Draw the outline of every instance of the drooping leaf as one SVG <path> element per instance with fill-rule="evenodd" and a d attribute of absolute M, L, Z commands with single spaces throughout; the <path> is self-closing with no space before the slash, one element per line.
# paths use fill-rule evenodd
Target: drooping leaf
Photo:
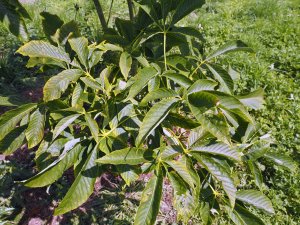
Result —
<path fill-rule="evenodd" d="M 152 177 L 147 184 L 142 194 L 139 207 L 138 208 L 135 218 L 134 225 L 154 225 L 157 216 L 159 211 L 160 203 L 162 195 L 163 179 L 162 169 L 161 171 L 160 167 L 157 172 Z"/>
<path fill-rule="evenodd" d="M 77 69 L 67 69 L 56 75 L 50 78 L 46 83 L 43 90 L 44 97 L 44 101 L 48 102 L 53 100 L 58 99 L 61 97 L 62 93 L 64 93 L 68 87 L 70 83 L 70 82 L 74 82 L 77 81 L 82 74 L 82 71 Z"/>
<path fill-rule="evenodd" d="M 174 90 L 170 89 L 162 88 L 158 88 L 160 89 L 157 89 L 148 93 L 142 100 L 140 104 L 143 105 L 147 105 L 147 103 L 148 103 L 155 100 L 165 98 L 176 97 L 180 96 Z"/>
<path fill-rule="evenodd" d="M 52 163 L 44 169 L 34 176 L 29 179 L 25 181 L 23 181 L 24 185 L 28 187 L 42 187 L 47 186 L 53 183 L 61 177 L 65 171 L 71 167 L 76 161 L 80 153 L 85 149 L 82 145 L 78 144 L 75 147 L 67 151 L 65 151 Z"/>
<path fill-rule="evenodd" d="M 99 169 L 95 161 L 97 157 L 98 147 L 99 146 L 95 146 L 88 154 L 87 158 L 81 160 L 86 160 L 75 180 L 65 196 L 58 206 L 54 211 L 54 215 L 61 215 L 74 209 L 78 207 L 86 201 L 93 192 L 96 179 L 99 174 Z"/>
<path fill-rule="evenodd" d="M 101 158 L 96 160 L 97 163 L 105 164 L 122 165 L 122 164 L 135 165 L 141 164 L 145 162 L 147 162 L 152 159 L 152 154 L 154 154 L 150 151 L 146 151 L 145 149 L 137 148 L 127 148 L 115 151 L 114 151 L 106 155 Z"/>
<path fill-rule="evenodd" d="M 38 41 L 34 40 L 27 43 L 21 47 L 19 48 L 17 52 L 25 56 L 34 57 L 43 57 L 66 62 L 66 63 L 70 63 L 71 61 L 70 57 L 69 56 L 66 52 L 61 49 L 50 44 L 44 41 Z"/>
<path fill-rule="evenodd" d="M 71 115 L 64 118 L 58 122 L 53 131 L 53 140 L 57 137 L 70 125 L 81 115 L 79 114 L 73 114 L 75 115 Z"/>
<path fill-rule="evenodd" d="M 207 56 L 206 61 L 208 61 L 215 57 L 231 52 L 242 51 L 250 52 L 254 52 L 253 49 L 252 49 L 246 45 L 246 44 L 239 40 L 235 41 L 229 42 L 225 44 L 209 55 Z"/>
<path fill-rule="evenodd" d="M 241 190 L 236 192 L 236 199 L 237 199 L 243 202 L 251 205 L 255 207 L 256 208 L 263 210 L 271 214 L 274 214 L 274 210 L 271 202 L 262 192 L 254 190 Z"/>
<path fill-rule="evenodd" d="M 179 100 L 175 98 L 171 99 L 164 99 L 157 103 L 149 110 L 144 118 L 137 137 L 135 143 L 138 148 L 153 130 L 160 125 L 160 124 L 166 117 L 171 109 L 176 105 Z"/>
<path fill-rule="evenodd" d="M 210 157 L 209 157 L 195 153 L 193 155 L 199 162 L 203 166 L 219 181 L 220 181 L 224 190 L 229 198 L 231 206 L 234 207 L 235 203 L 237 189 L 236 189 L 233 178 L 232 178 L 230 173 L 227 172 L 231 170 L 228 168 L 226 168 L 226 164 L 222 165 L 217 162 Z"/>
<path fill-rule="evenodd" d="M 64 46 L 67 42 L 70 37 L 74 38 L 79 37 L 80 37 L 80 32 L 78 26 L 76 22 L 72 20 L 62 25 L 56 32 L 53 38 L 58 44 Z"/>
<path fill-rule="evenodd" d="M 246 106 L 252 109 L 257 110 L 262 108 L 264 103 L 264 90 L 261 88 L 260 88 L 255 91 L 248 94 L 249 95 L 237 96 L 237 97 L 240 101 L 241 102 Z"/>
<path fill-rule="evenodd" d="M 136 78 L 136 80 L 131 87 L 127 98 L 128 99 L 134 98 L 147 84 L 153 77 L 157 75 L 157 73 L 158 73 L 156 69 L 152 67 L 146 67 L 139 71 L 137 75 L 135 76 Z"/>
<path fill-rule="evenodd" d="M 25 139 L 25 132 L 26 126 L 23 126 L 16 128 L 7 134 L 0 142 L 0 153 L 6 155 L 12 154 L 15 151 L 22 145 Z"/>
<path fill-rule="evenodd" d="M 13 130 L 20 121 L 34 109 L 37 107 L 36 103 L 32 103 L 24 105 L 23 105 L 16 109 L 15 109 L 8 111 L 2 115 L 1 114 L 0 121 L 0 140 L 2 140 L 9 132 Z"/>
<path fill-rule="evenodd" d="M 234 160 L 239 161 L 241 160 L 241 154 L 237 149 L 221 143 L 217 143 L 217 144 L 208 145 L 204 146 L 200 146 L 196 145 L 191 148 L 190 151 L 195 152 L 202 152 L 207 153 L 224 156 Z"/>
<path fill-rule="evenodd" d="M 46 116 L 44 110 L 45 109 L 42 109 L 38 108 L 35 112 L 34 111 L 30 117 L 28 128 L 27 128 L 25 133 L 27 141 L 28 141 L 28 148 L 32 148 L 39 144 L 43 138 L 44 136 L 44 131 Z"/>
<path fill-rule="evenodd" d="M 125 52 L 123 52 L 120 57 L 119 65 L 121 72 L 123 75 L 125 79 L 126 80 L 127 80 L 129 73 L 131 69 L 132 62 L 132 58 L 129 53 Z"/>
<path fill-rule="evenodd" d="M 296 162 L 290 157 L 282 154 L 268 152 L 264 154 L 264 157 L 272 161 L 278 165 L 283 167 L 293 172 L 295 172 L 296 171 L 298 167 Z"/>

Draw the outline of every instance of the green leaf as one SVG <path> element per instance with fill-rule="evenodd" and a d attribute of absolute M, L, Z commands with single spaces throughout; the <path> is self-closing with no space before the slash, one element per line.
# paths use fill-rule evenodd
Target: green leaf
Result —
<path fill-rule="evenodd" d="M 229 175 L 230 168 L 226 168 L 226 164 L 221 165 L 216 161 L 209 157 L 195 153 L 191 154 L 198 160 L 200 164 L 206 168 L 217 180 L 221 182 L 223 188 L 229 198 L 232 207 L 234 207 L 235 203 L 236 195 L 237 190 L 234 184 L 234 181 L 230 174 Z"/>
<path fill-rule="evenodd" d="M 228 145 L 231 145 L 231 140 L 229 130 L 229 128 L 225 121 L 221 118 L 215 115 L 209 115 L 202 114 L 204 115 L 195 115 L 198 120 L 201 124 L 203 128 L 221 141 Z"/>
<path fill-rule="evenodd" d="M 97 163 L 106 164 L 120 165 L 124 164 L 131 165 L 136 165 L 144 163 L 152 160 L 152 155 L 153 153 L 144 149 L 136 148 L 124 148 L 126 149 L 117 150 L 110 153 L 96 160 Z"/>
<path fill-rule="evenodd" d="M 174 90 L 170 89 L 162 88 L 158 88 L 160 89 L 157 89 L 148 93 L 142 100 L 140 104 L 140 105 L 144 106 L 148 103 L 155 100 L 165 98 L 176 97 L 180 96 Z"/>
<path fill-rule="evenodd" d="M 165 161 L 168 165 L 172 167 L 180 176 L 192 189 L 195 189 L 199 188 L 200 182 L 199 177 L 193 167 L 192 161 L 187 157 L 185 156 L 183 156 L 177 160 L 169 160 Z"/>
<path fill-rule="evenodd" d="M 167 78 L 172 80 L 176 83 L 180 85 L 185 88 L 189 88 L 193 83 L 189 78 L 183 75 L 174 73 L 164 73 L 163 76 L 167 77 Z"/>
<path fill-rule="evenodd" d="M 132 58 L 129 53 L 125 52 L 123 52 L 120 57 L 119 65 L 121 72 L 123 75 L 126 81 L 128 79 L 129 73 L 131 69 L 132 62 Z"/>
<path fill-rule="evenodd" d="M 93 119 L 89 113 L 86 113 L 85 115 L 85 119 L 90 130 L 93 137 L 96 142 L 98 142 L 99 136 L 98 138 L 99 134 L 99 127 L 96 121 L 96 120 Z"/>
<path fill-rule="evenodd" d="M 42 21 L 43 31 L 48 40 L 52 43 L 54 43 L 53 37 L 58 29 L 62 26 L 64 22 L 56 15 L 44 11 L 40 13 L 41 17 L 42 17 Z"/>
<path fill-rule="evenodd" d="M 24 18 L 30 18 L 27 12 L 23 6 L 17 1 L 0 1 L 0 20 L 9 31 L 14 35 L 22 38 L 26 41 L 29 37 L 25 22 L 24 23 Z"/>
<path fill-rule="evenodd" d="M 42 187 L 47 186 L 53 183 L 57 180 L 63 175 L 64 171 L 68 170 L 76 161 L 79 155 L 84 149 L 84 147 L 79 144 L 78 144 L 74 147 L 67 151 L 65 151 L 52 163 L 44 169 L 34 176 L 29 179 L 25 181 L 23 181 L 24 185 L 28 187 Z"/>
<path fill-rule="evenodd" d="M 158 157 L 160 157 L 163 161 L 168 160 L 172 160 L 175 158 L 173 157 L 179 156 L 182 152 L 183 154 L 183 150 L 181 146 L 177 145 L 170 145 L 168 146 L 167 146 L 159 148 L 160 153 Z"/>
<path fill-rule="evenodd" d="M 245 105 L 245 106 L 255 110 L 261 109 L 263 107 L 264 101 L 264 89 L 260 88 L 255 91 L 250 93 L 251 94 L 241 96 L 237 96 L 237 97 L 241 103 Z"/>
<path fill-rule="evenodd" d="M 278 165 L 283 167 L 293 172 L 297 172 L 296 171 L 298 167 L 296 162 L 290 157 L 282 154 L 274 153 L 266 153 L 265 152 L 264 157 L 272 161 Z"/>
<path fill-rule="evenodd" d="M 97 91 L 98 90 L 103 90 L 102 86 L 94 79 L 90 77 L 81 77 L 81 80 L 89 87 Z"/>
<path fill-rule="evenodd" d="M 69 22 L 62 25 L 56 32 L 53 38 L 58 44 L 64 46 L 67 42 L 70 37 L 74 38 L 79 37 L 80 37 L 80 32 L 78 26 L 76 22 L 72 20 L 72 21 Z"/>
<path fill-rule="evenodd" d="M 135 143 L 138 148 L 153 130 L 160 125 L 161 122 L 165 119 L 172 108 L 176 105 L 179 100 L 175 98 L 171 99 L 164 99 L 157 103 L 149 110 L 144 118 L 137 137 Z"/>
<path fill-rule="evenodd" d="M 83 88 L 80 82 L 77 82 L 77 83 L 73 91 L 72 95 L 71 106 L 74 107 L 75 107 L 80 103 L 80 99 L 83 93 Z"/>
<path fill-rule="evenodd" d="M 241 153 L 234 148 L 222 143 L 216 143 L 218 144 L 214 144 L 205 146 L 198 146 L 196 145 L 191 148 L 190 151 L 195 152 L 201 152 L 208 153 L 216 155 L 220 155 L 238 161 L 242 160 L 241 159 Z"/>
<path fill-rule="evenodd" d="M 85 162 L 75 180 L 65 196 L 58 206 L 54 211 L 54 215 L 61 215 L 74 209 L 78 207 L 86 201 L 93 192 L 95 182 L 99 172 L 99 168 L 95 162 L 96 158 L 97 158 L 98 146 L 95 146 L 93 150 L 89 152 L 87 158 L 84 158 Z"/>
<path fill-rule="evenodd" d="M 0 140 L 2 140 L 8 133 L 14 129 L 15 129 L 16 125 L 25 117 L 34 109 L 37 107 L 36 103 L 32 103 L 24 105 L 23 105 L 16 109 L 11 110 L 4 113 L 0 118 Z"/>
<path fill-rule="evenodd" d="M 73 114 L 75 115 L 71 115 L 64 118 L 58 122 L 53 131 L 53 141 L 57 137 L 70 125 L 81 115 L 79 114 Z"/>
<path fill-rule="evenodd" d="M 151 178 L 147 184 L 142 194 L 139 207 L 138 208 L 135 218 L 134 225 L 154 225 L 159 211 L 160 203 L 162 195 L 163 179 L 162 169 L 161 171 L 160 167 L 157 172 Z"/>
<path fill-rule="evenodd" d="M 221 66 L 214 64 L 206 64 L 206 65 L 211 72 L 215 78 L 215 79 L 219 81 L 220 85 L 220 90 L 225 92 L 231 94 L 234 88 L 234 83 L 231 77 L 226 70 L 224 70 Z"/>
<path fill-rule="evenodd" d="M 35 41 L 35 40 L 27 43 L 21 47 L 19 48 L 17 52 L 25 56 L 34 57 L 43 57 L 66 62 L 66 63 L 70 63 L 71 61 L 70 57 L 69 56 L 66 52 L 61 49 L 50 44 L 44 41 Z"/>
<path fill-rule="evenodd" d="M 193 113 L 193 111 L 197 114 L 193 114 L 197 117 L 196 115 L 200 114 L 210 108 L 217 106 L 218 101 L 219 103 L 219 99 L 215 94 L 205 91 L 201 91 L 199 92 L 195 92 L 188 95 L 188 99 L 189 103 L 193 106 L 191 109 Z M 194 107 L 199 108 L 193 110 Z"/>
<path fill-rule="evenodd" d="M 206 61 L 208 61 L 215 57 L 231 52 L 242 51 L 250 52 L 254 52 L 251 48 L 246 45 L 246 44 L 239 40 L 235 41 L 233 41 L 225 44 L 209 55 L 207 56 Z"/>
<path fill-rule="evenodd" d="M 200 79 L 193 83 L 193 85 L 191 85 L 187 92 L 189 94 L 190 94 L 206 90 L 214 90 L 214 88 L 219 84 L 216 81 L 207 79 Z"/>
<path fill-rule="evenodd" d="M 48 102 L 53 100 L 58 99 L 61 97 L 62 93 L 64 93 L 68 87 L 71 81 L 72 82 L 76 82 L 82 74 L 82 71 L 77 69 L 67 69 L 56 75 L 50 78 L 46 83 L 43 90 L 44 96 L 44 101 Z"/>
<path fill-rule="evenodd" d="M 168 177 L 173 188 L 173 192 L 174 206 L 177 212 L 177 219 L 186 222 L 193 216 L 198 205 L 198 201 L 197 195 L 193 194 L 193 193 L 188 187 L 184 180 L 173 171 L 172 172 L 168 172 Z"/>
<path fill-rule="evenodd" d="M 87 70 L 88 66 L 88 61 L 89 53 L 88 44 L 88 40 L 84 37 L 79 37 L 75 38 L 72 38 L 67 41 L 69 42 L 71 47 L 76 53 L 79 59 L 82 64 Z"/>
<path fill-rule="evenodd" d="M 174 24 L 181 20 L 183 18 L 188 15 L 193 11 L 197 9 L 203 7 L 201 6 L 205 4 L 205 1 L 203 0 L 181 0 L 176 9 L 175 8 L 175 12 L 172 18 L 172 24 Z"/>
<path fill-rule="evenodd" d="M 224 207 L 228 214 L 231 220 L 237 225 L 265 225 L 265 223 L 259 218 L 243 207 L 242 207 L 237 204 L 236 205 L 233 211 L 232 208 L 228 206 L 224 206 Z"/>
<path fill-rule="evenodd" d="M 179 127 L 186 129 L 193 129 L 199 126 L 201 125 L 196 121 L 193 119 L 191 119 L 186 116 L 181 115 L 176 113 L 171 112 L 166 119 L 171 125 Z"/>
<path fill-rule="evenodd" d="M 253 190 L 241 190 L 236 192 L 236 199 L 237 199 L 243 202 L 251 205 L 258 209 L 264 210 L 265 211 L 271 214 L 274 214 L 274 209 L 273 209 L 271 201 L 265 195 L 259 191 Z"/>
<path fill-rule="evenodd" d="M 141 172 L 140 168 L 128 165 L 117 165 L 116 167 L 122 178 L 128 186 L 132 183 L 136 181 L 139 177 L 139 175 Z"/>
<path fill-rule="evenodd" d="M 24 102 L 20 99 L 18 98 L 20 97 L 12 95 L 10 96 L 1 96 L 0 94 L 0 106 L 17 106 L 27 103 L 25 102 Z"/>
<path fill-rule="evenodd" d="M 258 166 L 255 162 L 249 161 L 247 162 L 250 170 L 252 174 L 252 175 L 254 178 L 255 183 L 259 189 L 262 189 L 263 181 L 263 179 L 262 174 Z"/>
<path fill-rule="evenodd" d="M 7 134 L 0 142 L 0 153 L 6 155 L 12 154 L 15 151 L 22 145 L 25 139 L 25 132 L 26 126 L 22 126 L 16 128 Z"/>
<path fill-rule="evenodd" d="M 25 133 L 27 141 L 28 141 L 28 148 L 32 148 L 39 144 L 43 138 L 44 137 L 45 127 L 44 129 L 45 125 L 46 116 L 44 110 L 45 109 L 42 109 L 38 108 L 35 112 L 34 111 L 30 117 L 28 128 L 27 128 Z"/>
<path fill-rule="evenodd" d="M 127 100 L 135 97 L 148 83 L 153 77 L 157 75 L 157 73 L 158 73 L 156 69 L 152 67 L 148 67 L 141 69 L 135 77 L 136 77 L 136 79 L 129 91 L 129 93 L 126 99 L 128 99 Z"/>

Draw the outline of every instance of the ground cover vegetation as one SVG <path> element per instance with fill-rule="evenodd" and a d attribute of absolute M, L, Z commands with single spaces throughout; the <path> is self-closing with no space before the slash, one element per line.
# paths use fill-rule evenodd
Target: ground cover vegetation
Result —
<path fill-rule="evenodd" d="M 38 207 L 56 206 L 50 210 L 58 220 L 70 223 L 139 224 L 169 223 L 214 224 L 297 224 L 299 220 L 299 176 L 297 170 L 299 143 L 299 42 L 299 7 L 296 1 L 184 1 L 136 1 L 130 14 L 126 3 L 117 1 L 113 4 L 102 5 L 109 29 L 102 29 L 107 25 L 100 22 L 92 1 L 67 1 L 61 5 L 55 1 L 34 3 L 43 9 L 40 15 L 29 5 L 25 5 L 26 9 L 16 1 L 1 1 L 1 14 L 17 9 L 18 21 L 16 30 L 9 16 L 0 17 L 6 26 L 10 22 L 9 31 L 20 37 L 19 42 L 15 37 L 8 35 L 7 26 L 0 28 L 8 41 L 2 43 L 1 73 L 1 104 L 6 107 L 0 121 L 0 152 L 9 156 L 2 163 L 1 189 L 3 189 L 1 208 L 3 223 L 12 220 L 26 222 L 26 201 L 39 190 L 44 202 Z M 81 206 L 91 196 L 99 200 L 87 202 L 86 209 L 94 214 L 90 216 L 79 210 L 68 212 Z M 169 219 L 164 213 L 164 207 L 170 198 L 174 217 Z M 31 103 L 17 91 L 21 88 L 25 91 L 30 89 Z M 97 177 L 101 177 L 100 187 L 101 191 L 97 190 Z M 112 213 L 98 212 L 98 208 Z M 35 97 L 40 88 L 43 93 Z M 103 181 L 108 183 L 102 190 Z M 26 188 L 49 187 L 33 189 Z"/>

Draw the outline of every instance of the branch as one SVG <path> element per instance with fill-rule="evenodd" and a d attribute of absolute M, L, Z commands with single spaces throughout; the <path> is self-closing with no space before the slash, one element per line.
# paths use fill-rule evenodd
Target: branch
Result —
<path fill-rule="evenodd" d="M 104 29 L 104 30 L 108 28 L 107 25 L 104 15 L 101 5 L 98 0 L 93 0 L 98 16 L 103 29 Z"/>
<path fill-rule="evenodd" d="M 133 9 L 133 5 L 132 0 L 127 0 L 128 7 L 129 11 L 130 20 L 133 21 L 134 17 Z"/>

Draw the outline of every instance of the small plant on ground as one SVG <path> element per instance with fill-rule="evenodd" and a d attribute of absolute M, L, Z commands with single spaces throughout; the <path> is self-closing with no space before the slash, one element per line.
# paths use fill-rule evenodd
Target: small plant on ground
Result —
<path fill-rule="evenodd" d="M 65 196 L 55 210 L 55 215 L 61 215 L 78 207 L 86 201 L 93 191 L 96 178 L 106 171 L 120 174 L 127 185 L 137 180 L 141 174 L 152 174 L 144 189 L 136 215 L 134 224 L 154 224 L 158 215 L 163 189 L 163 180 L 168 179 L 173 188 L 174 207 L 177 211 L 178 219 L 186 223 L 194 216 L 200 216 L 204 224 L 211 224 L 214 212 L 224 212 L 236 224 L 264 224 L 262 220 L 250 212 L 245 206 L 249 205 L 273 215 L 274 211 L 270 200 L 261 192 L 263 180 L 257 160 L 262 157 L 279 164 L 289 163 L 292 170 L 297 168 L 289 158 L 268 153 L 268 147 L 272 142 L 268 135 L 263 135 L 248 110 L 259 110 L 263 104 L 263 90 L 259 89 L 247 95 L 235 95 L 235 81 L 238 77 L 233 69 L 217 63 L 217 57 L 233 52 L 239 51 L 254 52 L 247 45 L 240 41 L 233 41 L 210 53 L 206 52 L 202 42 L 203 38 L 200 32 L 195 28 L 177 26 L 179 21 L 193 11 L 203 5 L 205 1 L 185 0 L 143 0 L 134 2 L 137 12 L 131 20 L 116 19 L 114 28 L 105 28 L 102 43 L 91 43 L 82 36 L 74 21 L 65 23 L 56 16 L 44 13 L 44 26 L 48 41 L 31 41 L 19 48 L 18 53 L 29 57 L 28 66 L 56 67 L 60 69 L 46 83 L 43 89 L 43 101 L 27 104 L 7 112 L 0 117 L 0 152 L 9 155 L 26 142 L 31 149 L 36 149 L 35 163 L 39 172 L 33 177 L 21 183 L 29 187 L 38 187 L 49 186 L 61 177 L 66 170 L 73 168 L 75 180 Z M 256 186 L 249 190 L 239 190 L 240 180 L 250 176 Z"/>

